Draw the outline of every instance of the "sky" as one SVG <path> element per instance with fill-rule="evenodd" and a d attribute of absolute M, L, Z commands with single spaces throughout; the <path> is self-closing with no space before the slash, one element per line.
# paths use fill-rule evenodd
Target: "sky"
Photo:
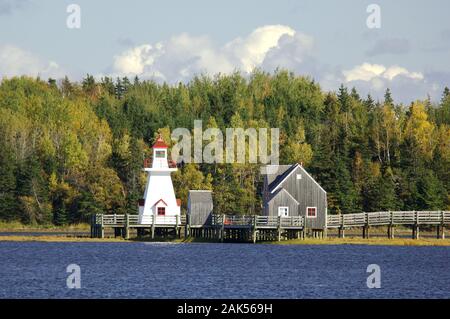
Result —
<path fill-rule="evenodd" d="M 172 84 L 188 81 L 197 74 L 228 74 L 237 70 L 248 76 L 256 68 L 271 72 L 278 68 L 287 69 L 297 74 L 311 77 L 327 91 L 336 91 L 341 84 L 357 88 L 361 95 L 371 94 L 375 99 L 382 99 L 385 90 L 389 87 L 395 100 L 406 104 L 428 96 L 438 102 L 445 86 L 450 86 L 450 0 L 339 0 L 272 0 L 229 0 L 225 1 L 203 0 L 129 0 L 125 1 L 99 0 L 0 0 L 0 78 L 26 75 L 60 79 L 66 75 L 75 80 L 79 80 L 88 73 L 100 79 L 103 76 L 138 77 Z M 70 4 L 77 4 L 80 10 L 79 28 L 72 28 L 74 11 L 67 10 Z M 379 19 L 374 11 L 367 8 L 374 3 L 379 7 Z M 367 19 L 371 23 L 378 23 L 376 28 L 369 28 Z"/>

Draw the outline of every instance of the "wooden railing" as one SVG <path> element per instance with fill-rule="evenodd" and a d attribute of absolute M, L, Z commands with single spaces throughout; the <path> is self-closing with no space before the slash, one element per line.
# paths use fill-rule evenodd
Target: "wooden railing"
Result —
<path fill-rule="evenodd" d="M 327 228 L 336 228 L 373 226 L 394 225 L 446 225 L 450 224 L 450 211 L 393 211 L 389 212 L 379 212 L 333 215 L 327 215 Z M 306 224 L 304 216 L 295 216 L 283 217 L 273 216 L 219 215 L 211 215 L 211 226 L 235 226 L 275 227 L 279 226 L 284 228 L 291 227 L 302 227 Z M 140 225 L 138 215 L 110 214 L 98 214 L 93 216 L 92 224 L 114 227 Z M 152 225 L 186 225 L 186 215 L 177 216 L 156 216 L 156 220 L 151 215 L 145 220 L 145 224 Z"/>
<path fill-rule="evenodd" d="M 450 224 L 450 211 L 392 211 L 390 212 L 376 212 L 338 215 L 327 215 L 327 228 L 336 228 L 374 226 L 385 225 L 439 225 Z"/>
<path fill-rule="evenodd" d="M 284 228 L 289 227 L 303 227 L 304 223 L 304 217 L 300 216 L 281 217 L 275 216 L 264 216 L 228 215 L 212 215 L 211 222 L 212 226 L 223 226 L 227 227 L 240 226 L 244 226 L 260 228 L 267 227 L 271 227 L 271 228 L 279 226 Z"/>
<path fill-rule="evenodd" d="M 94 218 L 93 222 L 95 225 L 112 226 L 120 227 L 121 226 L 127 226 L 140 225 L 139 220 L 139 215 L 111 214 L 98 214 L 93 217 Z M 186 225 L 186 216 L 182 215 L 180 216 L 157 216 L 154 220 L 153 216 L 149 216 L 145 224 L 165 225 Z"/>

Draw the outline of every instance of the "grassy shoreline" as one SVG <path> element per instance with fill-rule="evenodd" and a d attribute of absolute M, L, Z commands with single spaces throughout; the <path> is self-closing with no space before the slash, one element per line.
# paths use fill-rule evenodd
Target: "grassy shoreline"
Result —
<path fill-rule="evenodd" d="M 69 232 L 90 231 L 90 225 L 86 223 L 74 224 L 70 225 L 58 226 L 50 224 L 48 225 L 43 225 L 33 224 L 29 225 L 18 222 L 6 222 L 0 221 L 0 232 Z"/>
<path fill-rule="evenodd" d="M 76 232 L 89 232 L 90 228 L 90 224 L 80 224 L 63 226 L 47 225 L 26 225 L 19 222 L 0 222 L 0 232 L 11 232 L 15 234 L 10 235 L 0 236 L 0 242 L 104 242 L 121 242 L 125 243 L 144 242 L 190 243 L 212 243 L 217 241 L 190 238 L 186 239 L 158 239 L 152 240 L 148 237 L 140 238 L 133 238 L 129 241 L 122 238 L 107 237 L 102 239 L 98 238 L 90 238 L 85 236 L 81 236 Z M 347 238 L 328 237 L 327 239 L 319 239 L 307 238 L 303 240 L 291 240 L 268 242 L 258 242 L 258 244 L 269 245 L 370 245 L 393 246 L 450 246 L 450 239 L 443 240 L 429 237 L 416 240 L 405 238 L 401 238 L 389 239 L 385 237 L 372 237 L 369 239 L 364 239 L 359 236 L 360 231 L 349 231 Z M 21 234 L 25 232 L 40 233 L 50 233 L 43 235 L 29 236 Z M 398 234 L 408 235 L 410 230 L 398 228 Z M 383 229 L 380 227 L 378 234 L 383 234 Z M 432 232 L 427 232 L 426 235 L 432 235 Z M 59 235 L 55 233 L 64 233 Z"/>
<path fill-rule="evenodd" d="M 425 238 L 417 240 L 402 238 L 391 239 L 383 238 L 377 238 L 365 239 L 355 237 L 351 238 L 338 238 L 316 239 L 293 240 L 268 242 L 259 242 L 256 244 L 269 245 L 295 245 L 299 246 L 306 245 L 367 245 L 390 246 L 450 246 L 450 239 L 441 240 L 437 239 Z M 118 238 L 108 237 L 104 239 L 72 236 L 57 236 L 53 235 L 37 236 L 25 236 L 18 234 L 19 235 L 4 236 L 0 236 L 0 242 L 87 242 L 101 242 L 105 243 L 118 242 L 126 243 L 147 242 L 185 243 L 214 243 L 214 241 L 187 239 L 151 240 L 147 238 L 126 240 L 119 237 Z"/>

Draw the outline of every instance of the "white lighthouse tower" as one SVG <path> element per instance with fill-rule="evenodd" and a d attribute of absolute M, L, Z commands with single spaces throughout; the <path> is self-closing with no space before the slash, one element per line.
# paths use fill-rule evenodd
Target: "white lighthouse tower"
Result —
<path fill-rule="evenodd" d="M 147 182 L 143 199 L 139 203 L 139 224 L 176 224 L 180 214 L 180 201 L 176 199 L 171 177 L 171 172 L 177 171 L 176 165 L 168 162 L 168 147 L 159 135 L 153 147 L 153 159 L 151 167 L 143 167 L 148 174 Z"/>

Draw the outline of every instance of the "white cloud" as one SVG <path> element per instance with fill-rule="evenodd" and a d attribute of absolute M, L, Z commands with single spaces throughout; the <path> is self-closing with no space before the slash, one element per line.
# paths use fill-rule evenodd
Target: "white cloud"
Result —
<path fill-rule="evenodd" d="M 424 79 L 424 77 L 422 73 L 416 72 L 411 72 L 406 69 L 402 67 L 396 66 L 392 66 L 386 70 L 383 75 L 383 77 L 391 81 L 396 77 L 399 76 L 404 76 L 411 79 L 416 80 L 420 80 Z"/>
<path fill-rule="evenodd" d="M 364 63 L 349 70 L 342 71 L 342 82 L 349 86 L 354 87 L 363 95 L 370 93 L 373 97 L 382 98 L 384 91 L 389 87 L 393 93 L 393 95 L 398 101 L 409 102 L 418 99 L 426 98 L 429 93 L 435 99 L 439 97 L 439 88 L 443 89 L 440 84 L 438 89 L 435 81 L 430 81 L 432 77 L 419 72 L 411 71 L 398 65 L 388 66 L 377 64 Z"/>
<path fill-rule="evenodd" d="M 284 36 L 292 38 L 297 33 L 289 27 L 281 25 L 270 25 L 258 28 L 245 38 L 238 38 L 230 42 L 225 46 L 225 50 L 236 60 L 237 60 L 242 71 L 249 73 L 263 62 L 269 50 L 278 47 L 280 39 Z"/>
<path fill-rule="evenodd" d="M 336 90 L 342 82 L 349 86 L 355 86 L 363 96 L 369 93 L 376 98 L 381 98 L 385 89 L 389 87 L 400 100 L 407 101 L 426 97 L 427 93 L 437 92 L 436 81 L 420 72 L 408 70 L 404 67 L 396 65 L 385 65 L 373 63 L 363 63 L 347 69 L 337 66 L 329 66 L 322 61 L 318 61 L 315 52 L 315 39 L 311 36 L 302 33 L 284 25 L 266 25 L 258 28 L 246 35 L 238 37 L 222 45 L 214 43 L 208 36 L 195 36 L 185 33 L 180 34 L 158 43 L 135 46 L 115 56 L 109 76 L 132 76 L 137 75 L 142 78 L 149 78 L 170 83 L 183 82 L 190 80 L 194 75 L 202 73 L 212 75 L 219 73 L 228 74 L 236 70 L 246 75 L 256 67 L 272 73 L 277 68 L 284 68 L 299 75 L 307 75 L 313 78 L 327 90 Z"/>
<path fill-rule="evenodd" d="M 0 45 L 0 77 L 4 76 L 9 77 L 24 75 L 35 76 L 39 76 L 43 78 L 51 77 L 56 78 L 62 77 L 64 75 L 59 65 L 53 61 L 44 61 L 33 54 L 18 47 L 11 45 Z"/>
<path fill-rule="evenodd" d="M 387 70 L 383 65 L 364 63 L 364 64 L 357 66 L 350 70 L 344 70 L 343 73 L 347 82 L 355 81 L 359 80 L 364 81 L 369 81 L 376 77 L 381 75 Z"/>
<path fill-rule="evenodd" d="M 416 72 L 410 72 L 405 68 L 394 65 L 395 66 L 386 67 L 382 65 L 378 64 L 363 63 L 363 64 L 356 66 L 350 70 L 345 70 L 342 72 L 345 78 L 345 82 L 360 81 L 371 81 L 375 79 L 385 79 L 391 81 L 393 81 L 396 77 L 401 76 L 414 80 L 423 80 L 424 78 L 423 74 Z"/>
<path fill-rule="evenodd" d="M 296 41 L 298 47 L 303 45 L 306 52 L 312 44 L 312 38 L 301 34 L 286 26 L 278 25 L 271 25 L 258 28 L 245 37 L 239 37 L 221 46 L 217 46 L 206 36 L 192 36 L 186 33 L 172 37 L 168 40 L 155 44 L 145 44 L 129 49 L 114 57 L 113 74 L 130 75 L 158 78 L 171 82 L 187 80 L 196 74 L 203 73 L 211 74 L 224 73 L 230 73 L 237 69 L 247 74 L 255 68 L 267 62 L 268 52 L 274 53 L 282 47 Z"/>

